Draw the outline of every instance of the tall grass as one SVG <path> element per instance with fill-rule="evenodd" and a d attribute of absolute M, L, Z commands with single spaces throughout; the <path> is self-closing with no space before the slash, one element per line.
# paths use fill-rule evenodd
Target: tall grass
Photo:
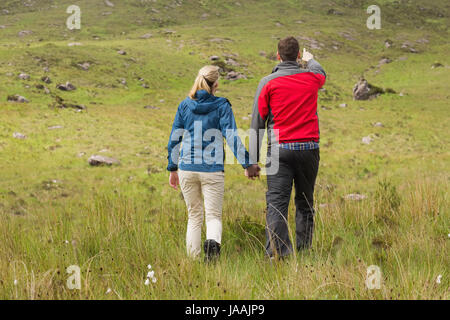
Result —
<path fill-rule="evenodd" d="M 286 260 L 270 263 L 264 256 L 264 213 L 257 209 L 242 196 L 227 200 L 240 205 L 226 208 L 224 212 L 224 239 L 222 256 L 216 264 L 209 265 L 186 258 L 184 237 L 187 219 L 182 198 L 164 199 L 164 206 L 152 200 L 148 203 L 136 198 L 100 193 L 84 199 L 82 208 L 70 202 L 62 211 L 53 211 L 49 205 L 45 216 L 40 210 L 32 213 L 28 219 L 1 215 L 0 230 L 4 237 L 0 245 L 0 298 L 5 299 L 448 299 L 448 217 L 443 213 L 448 202 L 442 188 L 447 183 L 423 180 L 401 185 L 400 207 L 392 211 L 385 199 L 386 195 L 355 203 L 332 196 L 326 199 L 330 204 L 324 208 L 317 208 L 315 237 L 312 250 L 295 254 Z M 382 271 L 382 286 L 380 290 L 369 290 L 365 285 L 367 266 L 378 265 Z M 82 269 L 82 289 L 72 291 L 67 288 L 66 267 L 77 264 Z M 156 271 L 157 283 L 144 286 L 148 263 Z M 291 205 L 289 226 L 292 235 L 294 210 Z M 381 183 L 378 192 L 394 192 Z M 440 284 L 435 283 L 439 274 L 443 276 Z"/>

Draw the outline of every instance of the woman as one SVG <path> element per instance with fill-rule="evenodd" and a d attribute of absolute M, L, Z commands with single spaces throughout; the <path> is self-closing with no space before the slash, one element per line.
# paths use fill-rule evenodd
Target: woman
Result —
<path fill-rule="evenodd" d="M 222 208 L 224 192 L 224 149 L 223 138 L 226 138 L 228 144 L 236 157 L 246 171 L 246 175 L 250 178 L 258 177 L 260 168 L 249 161 L 249 155 L 237 133 L 235 118 L 229 100 L 214 95 L 218 87 L 219 73 L 219 68 L 215 66 L 205 66 L 200 70 L 188 97 L 180 103 L 174 122 L 168 148 L 168 168 L 170 172 L 169 185 L 175 189 L 180 185 L 188 210 L 189 215 L 186 240 L 188 256 L 196 258 L 201 254 L 201 230 L 203 222 L 203 210 L 205 211 L 207 235 L 204 245 L 205 261 L 219 257 L 222 233 Z"/>

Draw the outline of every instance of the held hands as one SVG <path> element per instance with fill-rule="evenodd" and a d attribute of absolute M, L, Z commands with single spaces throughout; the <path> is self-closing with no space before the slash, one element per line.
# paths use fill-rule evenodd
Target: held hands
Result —
<path fill-rule="evenodd" d="M 257 164 L 253 164 L 255 165 L 252 165 L 246 169 L 245 170 L 245 176 L 252 180 L 253 180 L 260 177 L 260 173 L 261 169 Z"/>
<path fill-rule="evenodd" d="M 314 59 L 314 56 L 304 48 L 303 50 L 302 59 L 303 61 L 307 62 L 311 60 L 312 59 Z"/>
<path fill-rule="evenodd" d="M 178 172 L 176 171 L 172 171 L 171 173 L 170 171 L 169 184 L 173 189 L 177 190 L 179 185 L 179 179 Z"/>

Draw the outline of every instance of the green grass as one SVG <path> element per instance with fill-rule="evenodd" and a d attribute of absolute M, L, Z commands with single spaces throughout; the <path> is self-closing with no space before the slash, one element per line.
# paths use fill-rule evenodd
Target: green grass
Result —
<path fill-rule="evenodd" d="M 106 7 L 102 1 L 78 1 L 82 14 L 82 30 L 70 31 L 65 28 L 66 10 L 72 1 L 32 1 L 32 7 L 24 7 L 22 1 L 7 0 L 0 3 L 0 50 L 0 233 L 0 299 L 448 299 L 449 277 L 449 155 L 448 104 L 449 80 L 448 8 L 445 1 L 379 2 L 382 12 L 382 30 L 366 29 L 368 1 L 303 2 L 299 1 L 242 1 L 239 7 L 235 1 L 186 1 L 170 2 L 114 1 L 115 8 Z M 289 35 L 313 38 L 323 44 L 322 50 L 311 50 L 328 72 L 328 81 L 318 98 L 321 133 L 321 161 L 316 190 L 316 229 L 312 251 L 296 255 L 282 263 L 271 265 L 263 257 L 266 181 L 247 181 L 239 165 L 227 166 L 224 211 L 223 257 L 215 266 L 189 260 L 185 253 L 186 209 L 180 194 L 168 187 L 165 150 L 177 105 L 187 94 L 199 68 L 209 62 L 208 56 L 234 52 L 247 79 L 234 82 L 221 80 L 218 95 L 230 98 L 239 128 L 248 129 L 253 97 L 260 78 L 268 74 L 276 63 L 258 54 L 262 51 L 272 55 L 276 50 L 277 39 Z M 388 94 L 371 101 L 352 101 L 352 88 L 362 74 L 372 83 L 404 94 Z M 108 168 L 91 168 L 87 157 L 106 149 L 103 154 L 121 159 L 121 165 Z M 369 265 L 380 265 L 383 277 L 381 290 L 368 290 L 365 285 L 366 271 Z M 66 286 L 66 267 L 79 264 L 82 274 L 82 290 L 69 291 Z M 54 108 L 55 95 L 88 107 L 86 111 Z M 35 86 L 45 74 L 52 79 L 49 96 Z M 6 96 L 19 93 L 31 101 L 27 104 L 7 103 Z M 153 266 L 158 282 L 144 286 L 148 263 Z M 343 195 L 361 192 L 369 197 L 361 202 L 343 201 Z M 73 92 L 61 92 L 54 87 L 69 80 L 78 88 Z M 405 40 L 411 42 L 419 54 L 405 53 L 400 47 Z M 376 139 L 369 145 L 361 144 L 361 138 L 373 134 Z M 378 61 L 387 55 L 393 62 L 377 68 Z M 31 30 L 34 34 L 21 38 L 16 36 L 20 30 Z M 24 141 L 12 138 L 14 131 L 28 135 Z M 89 72 L 78 68 L 77 63 L 91 62 Z M 24 81 L 17 78 L 19 72 L 29 73 L 32 79 Z M 343 12 L 343 16 L 326 14 L 331 7 Z M 293 202 L 290 209 L 290 227 L 295 226 Z M 385 39 L 393 40 L 393 48 L 384 48 Z M 347 32 L 356 40 L 345 39 L 340 33 Z M 149 40 L 139 39 L 145 33 L 154 34 Z M 64 127 L 55 131 L 47 128 L 56 124 Z M 374 122 L 382 122 L 385 127 L 372 127 Z M 430 68 L 437 61 L 445 67 Z M 310 48 L 310 43 L 303 39 L 301 45 Z M 150 89 L 141 87 L 143 77 Z M 124 57 L 116 52 L 121 49 L 128 53 Z M 437 275 L 442 275 L 441 284 L 436 283 Z M 148 104 L 160 109 L 143 109 Z M 430 43 L 416 42 L 425 37 Z M 78 41 L 82 46 L 67 46 Z M 126 78 L 126 87 L 119 82 Z"/>

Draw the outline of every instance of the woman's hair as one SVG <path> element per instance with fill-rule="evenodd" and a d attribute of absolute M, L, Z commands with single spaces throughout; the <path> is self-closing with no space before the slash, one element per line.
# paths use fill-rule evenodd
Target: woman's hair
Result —
<path fill-rule="evenodd" d="M 196 99 L 196 92 L 200 90 L 206 90 L 210 94 L 212 94 L 212 90 L 214 85 L 218 80 L 220 75 L 219 72 L 219 67 L 210 65 L 206 66 L 199 70 L 199 72 L 192 88 L 189 94 L 189 97 L 194 100 Z"/>

